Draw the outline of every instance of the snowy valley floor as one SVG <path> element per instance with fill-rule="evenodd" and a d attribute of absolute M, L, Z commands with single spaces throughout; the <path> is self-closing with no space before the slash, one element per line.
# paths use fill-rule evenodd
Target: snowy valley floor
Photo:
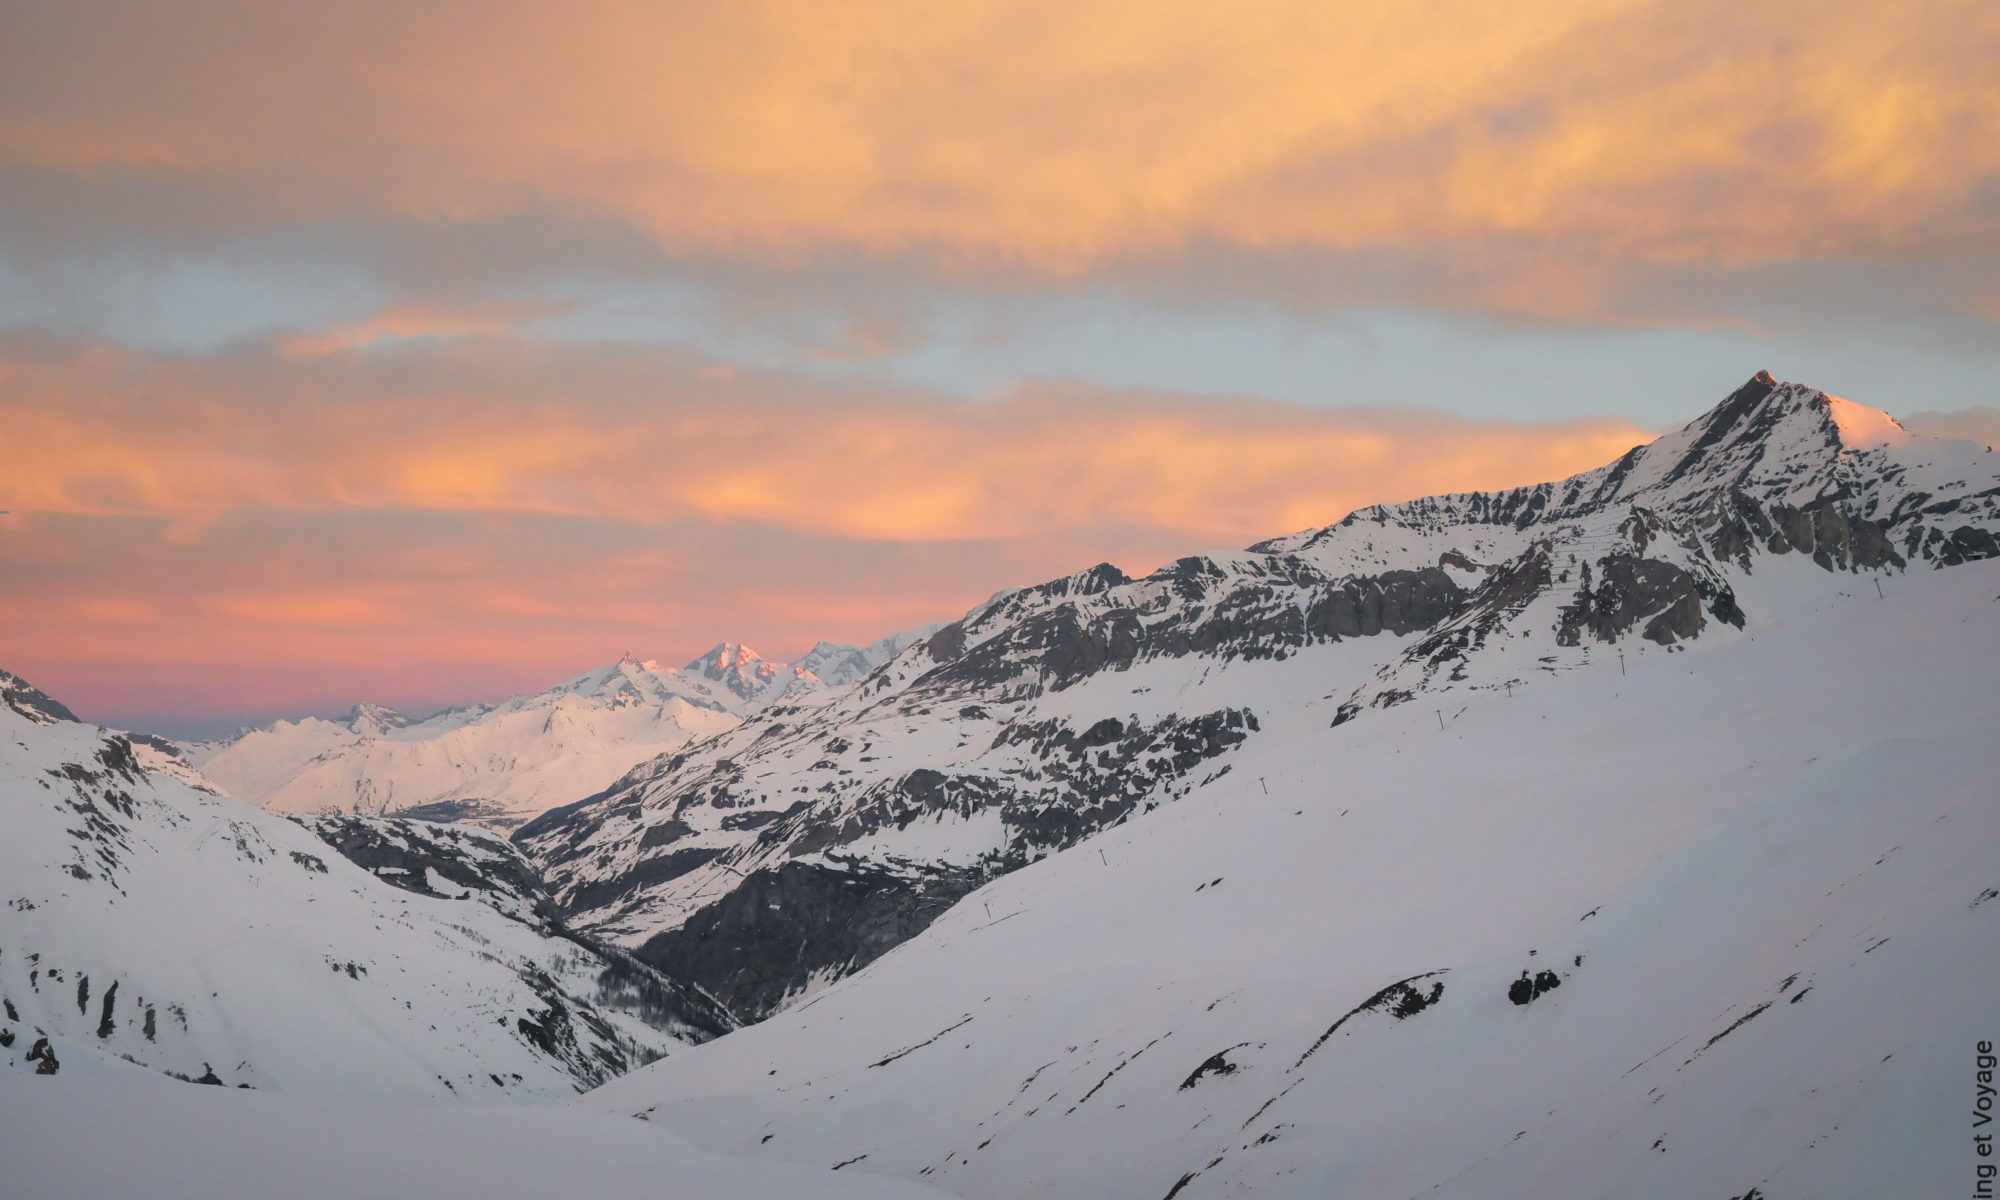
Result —
<path fill-rule="evenodd" d="M 623 1118 L 550 1108 L 376 1105 L 182 1084 L 135 1070 L 52 1077 L 0 1076 L 0 1194 L 15 1200 L 348 1200 L 383 1197 L 549 1200 L 564 1197 L 671 1197 L 675 1200 L 923 1200 L 940 1196 L 931 1189 L 834 1173 L 819 1168 L 735 1159 L 703 1152 L 661 1129 Z"/>

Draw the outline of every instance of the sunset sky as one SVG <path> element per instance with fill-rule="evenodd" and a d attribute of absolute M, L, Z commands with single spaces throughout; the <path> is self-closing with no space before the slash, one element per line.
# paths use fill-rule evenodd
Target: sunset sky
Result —
<path fill-rule="evenodd" d="M 1987 0 L 1901 4 L 1649 2 L 864 3 L 52 3 L 0 1 L 0 661 L 99 721 L 187 735 L 373 700 L 417 711 L 546 687 L 630 651 L 679 663 L 728 638 L 779 658 L 956 614 L 991 592 L 1110 560 L 1129 570 L 1331 521 L 1360 504 L 1559 478 L 1696 415 L 1761 367 L 1891 411 L 1918 430 L 2000 438 L 2000 8 Z"/>

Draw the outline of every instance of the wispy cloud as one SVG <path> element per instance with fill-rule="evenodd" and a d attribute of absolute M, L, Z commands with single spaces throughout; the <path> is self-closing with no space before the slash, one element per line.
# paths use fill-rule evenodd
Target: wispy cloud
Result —
<path fill-rule="evenodd" d="M 273 338 L 273 348 L 285 357 L 308 357 L 418 339 L 451 339 L 508 334 L 535 320 L 569 311 L 572 305 L 518 301 L 495 301 L 452 307 L 418 304 L 394 304 L 363 320 L 339 324 L 325 330 L 284 334 Z"/>
<path fill-rule="evenodd" d="M 1903 419 L 1903 425 L 1912 431 L 1929 436 L 1954 438 L 1978 442 L 1991 447 L 2000 447 L 2000 409 L 1992 406 L 1976 406 L 1947 411 L 1923 411 L 1913 413 Z"/>
<path fill-rule="evenodd" d="M 1625 421 L 1479 422 L 1411 410 L 1322 410 L 1258 400 L 1031 383 L 981 403 L 734 370 L 662 350 L 481 339 L 299 357 L 248 349 L 208 358 L 157 359 L 109 348 L 16 347 L 0 363 L 0 415 L 36 453 L 17 464 L 0 486 L 17 512 L 202 520 L 241 510 L 395 509 L 588 516 L 660 526 L 678 520 L 753 521 L 846 538 L 931 541 L 1031 538 L 1083 527 L 1153 528 L 1234 541 L 1332 519 L 1358 505 L 1454 488 L 1528 483 L 1611 458 L 1643 437 Z"/>

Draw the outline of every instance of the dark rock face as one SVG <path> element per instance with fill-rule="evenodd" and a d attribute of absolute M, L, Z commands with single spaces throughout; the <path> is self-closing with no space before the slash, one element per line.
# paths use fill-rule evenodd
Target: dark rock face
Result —
<path fill-rule="evenodd" d="M 1438 1004 L 1444 995 L 1444 982 L 1437 978 L 1447 972 L 1442 969 L 1415 976 L 1390 984 L 1342 1015 L 1304 1052 L 1293 1066 L 1295 1071 L 1323 1047 L 1343 1026 L 1367 1013 L 1386 1012 L 1398 1020 L 1404 1020 Z M 1421 986 L 1426 979 L 1433 981 L 1428 989 Z"/>
<path fill-rule="evenodd" d="M 500 911 L 548 932 L 559 926 L 558 910 L 537 868 L 499 836 L 470 827 L 396 817 L 363 817 L 340 814 L 325 814 L 293 818 L 350 861 L 396 887 L 423 895 L 455 897 L 469 891 Z M 441 891 L 433 884 L 455 885 L 457 890 Z"/>
<path fill-rule="evenodd" d="M 1244 742 L 1258 727 L 1257 717 L 1245 710 L 1225 710 L 1189 720 L 1172 717 L 1150 726 L 1101 721 L 1081 736 L 1060 720 L 1011 724 L 996 737 L 992 747 L 1022 749 L 1040 768 L 1035 779 L 1010 782 L 982 774 L 952 774 L 924 768 L 868 787 L 837 819 L 785 821 L 769 826 L 759 845 L 800 855 L 840 847 L 888 828 L 903 829 L 920 819 L 947 812 L 964 817 L 996 807 L 1009 834 L 1007 851 L 996 855 L 993 862 L 1010 870 L 1121 821 L 1164 785 Z M 1116 741 L 1105 740 L 1116 725 Z"/>
<path fill-rule="evenodd" d="M 570 910 L 588 910 L 614 903 L 653 884 L 665 883 L 681 877 L 719 858 L 723 852 L 720 848 L 692 848 L 644 858 L 616 876 L 578 886 L 566 898 Z"/>
<path fill-rule="evenodd" d="M 1517 1006 L 1525 1006 L 1537 998 L 1559 987 L 1562 981 L 1553 971 L 1545 969 L 1531 976 L 1525 969 L 1519 978 L 1509 986 L 1508 999 Z"/>
<path fill-rule="evenodd" d="M 954 646 L 998 624 L 1002 630 L 969 651 L 958 651 L 914 685 L 943 694 L 987 694 L 1012 699 L 1067 689 L 1105 670 L 1128 670 L 1136 663 L 1164 658 L 1282 659 L 1311 644 L 1389 633 L 1401 635 L 1427 628 L 1458 610 L 1465 594 L 1442 569 L 1396 570 L 1373 576 L 1329 577 L 1301 558 L 1286 556 L 1261 564 L 1251 574 L 1225 572 L 1207 559 L 1182 559 L 1141 582 L 1168 590 L 1163 603 L 1110 606 L 1098 612 L 1071 605 L 1036 611 L 1026 607 L 1041 594 L 1031 590 L 933 637 L 933 644 L 951 632 Z"/>
<path fill-rule="evenodd" d="M 19 677 L 0 670 L 0 703 L 16 713 L 37 724 L 50 724 L 56 722 L 77 722 L 78 718 L 65 706 Z"/>
<path fill-rule="evenodd" d="M 1221 1077 L 1235 1074 L 1240 1068 L 1227 1059 L 1228 1050 L 1215 1053 L 1198 1065 L 1179 1086 L 1178 1090 L 1188 1090 L 1193 1088 L 1205 1077 L 1211 1075 Z"/>
<path fill-rule="evenodd" d="M 1591 563 L 1581 564 L 1581 581 L 1572 603 L 1563 609 L 1558 628 L 1559 645 L 1577 646 L 1585 634 L 1599 642 L 1614 643 L 1645 622 L 1641 636 L 1662 646 L 1697 636 L 1705 626 L 1704 605 L 1710 607 L 1717 618 L 1741 628 L 1743 620 L 1732 591 L 1713 576 L 1701 577 L 1671 562 L 1618 553 L 1599 560 L 1595 585 Z"/>
<path fill-rule="evenodd" d="M 1761 370 L 1728 397 L 1705 418 L 1704 428 L 1684 456 L 1666 475 L 1664 482 L 1670 484 L 1700 470 L 1707 462 L 1709 453 L 1727 440 L 1754 441 L 1765 437 L 1781 415 L 1779 411 L 1765 406 L 1764 402 L 1777 390 L 1777 382 L 1767 371 Z"/>
<path fill-rule="evenodd" d="M 37 1063 L 36 1075 L 54 1075 L 60 1071 L 60 1063 L 46 1037 L 37 1038 L 24 1060 Z"/>
<path fill-rule="evenodd" d="M 793 860 L 752 872 L 721 902 L 702 910 L 684 926 L 648 940 L 636 953 L 668 975 L 698 980 L 733 1012 L 751 1020 L 769 1013 L 815 978 L 849 974 L 924 930 L 940 914 L 991 876 L 988 872 L 942 870 L 904 877 L 854 862 L 841 867 Z M 772 954 L 773 947 L 788 947 L 786 955 Z"/>
<path fill-rule="evenodd" d="M 656 1028 L 693 1032 L 696 1038 L 720 1035 L 738 1025 L 723 1006 L 702 991 L 661 974 L 627 952 L 568 928 L 539 870 L 509 842 L 482 828 L 438 824 L 399 817 L 364 817 L 332 814 L 294 818 L 342 854 L 386 882 L 410 892 L 482 903 L 545 934 L 572 942 L 600 960 L 596 995 L 591 998 L 597 1005 L 634 1012 Z M 556 1057 L 565 1057 L 548 1046 L 576 1048 L 578 1022 L 591 1026 L 603 1042 L 617 1042 L 616 1034 L 592 1007 L 565 1002 L 563 988 L 543 975 L 527 979 L 547 1007 L 523 1035 Z M 324 865 L 301 864 L 324 873 Z M 458 890 L 441 891 L 439 883 Z"/>
<path fill-rule="evenodd" d="M 476 820 L 487 822 L 491 827 L 500 828 L 518 824 L 519 818 L 508 819 L 507 810 L 502 806 L 482 799 L 457 799 L 431 802 L 399 809 L 394 812 L 395 817 L 438 823 L 470 822 Z"/>
<path fill-rule="evenodd" d="M 1833 498 L 1825 498 L 1798 509 L 1775 503 L 1769 510 L 1775 528 L 1767 547 L 1774 553 L 1796 552 L 1809 554 L 1820 567 L 1829 570 L 1903 568 L 1906 562 L 1894 549 L 1884 529 L 1877 523 L 1850 513 Z"/>
<path fill-rule="evenodd" d="M 1948 566 L 2000 556 L 2000 542 L 1991 531 L 1972 526 L 1961 526 L 1945 536 L 1934 530 L 1929 531 L 1932 536 L 1926 548 L 1932 548 L 1935 559 L 1940 566 Z"/>
<path fill-rule="evenodd" d="M 1189 720 L 1171 718 L 1152 724 L 1105 719 L 1079 732 L 1058 720 L 1010 725 L 997 734 L 994 747 L 1023 752 L 1040 767 L 1033 780 L 919 769 L 873 783 L 837 810 L 795 806 L 777 819 L 758 823 L 756 840 L 739 860 L 771 864 L 746 872 L 721 901 L 702 909 L 678 929 L 650 938 L 635 953 L 674 978 L 690 980 L 722 1000 L 739 1020 L 758 1020 L 815 978 L 852 972 L 920 931 L 956 899 L 996 876 L 1123 820 L 1176 780 L 1245 741 L 1259 726 L 1253 713 L 1225 710 Z M 902 862 L 893 869 L 840 855 L 841 847 L 947 813 L 964 819 L 991 810 L 998 814 L 1005 841 L 969 867 Z M 564 895 L 578 909 L 636 893 L 713 861 L 723 851 L 708 847 L 643 858 L 616 875 L 581 883 Z M 799 862 L 799 856 L 823 854 L 841 866 Z"/>

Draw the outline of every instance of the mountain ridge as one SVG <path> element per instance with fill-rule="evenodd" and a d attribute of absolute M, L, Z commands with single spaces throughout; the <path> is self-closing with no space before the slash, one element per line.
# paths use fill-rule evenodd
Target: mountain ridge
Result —
<path fill-rule="evenodd" d="M 570 919 L 723 998 L 743 1021 L 770 1014 L 878 957 L 981 883 L 1212 782 L 1231 769 L 1231 753 L 1278 721 L 1341 725 L 1368 712 L 1455 690 L 1508 690 L 1624 654 L 1671 653 L 1694 638 L 1736 636 L 1843 587 L 1842 578 L 1963 562 L 2000 553 L 2000 462 L 1987 447 L 1910 436 L 1890 418 L 1761 372 L 1704 415 L 1592 472 L 1531 487 L 1366 507 L 1331 525 L 1233 552 L 1180 559 L 1138 580 L 1107 564 L 1004 594 L 909 646 L 826 706 L 771 708 L 726 733 L 636 767 L 603 795 L 518 829 L 516 838 L 543 865 Z M 777 962 L 762 946 L 790 947 Z"/>
<path fill-rule="evenodd" d="M 406 824 L 372 831 L 399 839 L 399 858 L 371 872 L 354 861 L 367 855 L 209 789 L 184 763 L 126 734 L 67 720 L 41 720 L 0 707 L 0 789 L 9 797 L 0 849 L 0 1067 L 46 1074 L 132 1064 L 189 1081 L 337 1096 L 426 1101 L 479 1098 L 504 1102 L 561 1097 L 731 1026 L 714 1002 L 568 932 L 533 909 L 530 868 L 503 839 L 478 831 Z"/>
<path fill-rule="evenodd" d="M 219 787 L 240 799 L 282 813 L 342 812 L 463 821 L 504 830 L 604 789 L 634 764 L 727 729 L 746 715 L 779 704 L 817 704 L 914 637 L 905 633 L 862 648 L 822 642 L 812 652 L 834 672 L 835 682 L 823 680 L 803 664 L 768 663 L 740 643 L 725 642 L 678 670 L 630 655 L 538 693 L 444 711 L 420 720 L 370 702 L 357 703 L 344 718 L 283 720 L 221 740 L 183 745 L 184 755 Z"/>

